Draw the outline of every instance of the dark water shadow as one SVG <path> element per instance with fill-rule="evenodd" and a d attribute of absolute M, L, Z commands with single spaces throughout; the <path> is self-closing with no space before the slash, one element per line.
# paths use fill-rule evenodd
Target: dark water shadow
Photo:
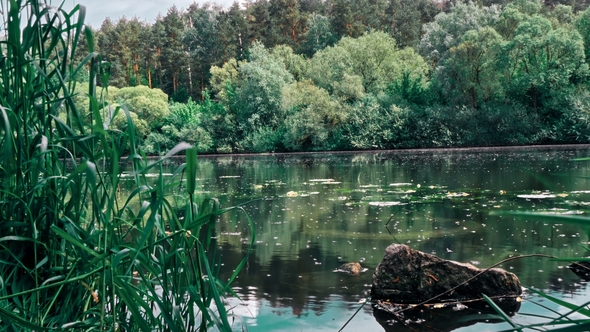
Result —
<path fill-rule="evenodd" d="M 373 314 L 377 322 L 383 327 L 386 332 L 421 331 L 451 331 L 480 323 L 501 323 L 505 321 L 484 301 L 477 301 L 459 305 L 449 305 L 442 308 L 426 307 L 422 306 L 403 311 L 404 312 L 396 315 L 380 309 L 376 306 L 373 307 Z M 512 298 L 494 302 L 511 317 L 520 310 L 521 303 Z"/>

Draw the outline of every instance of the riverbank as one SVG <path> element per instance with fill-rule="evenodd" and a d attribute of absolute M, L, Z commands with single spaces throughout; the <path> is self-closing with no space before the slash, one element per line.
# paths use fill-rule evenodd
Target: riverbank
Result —
<path fill-rule="evenodd" d="M 459 152 L 457 153 L 470 152 L 474 153 L 481 152 L 493 152 L 516 151 L 544 151 L 567 150 L 577 150 L 590 149 L 590 144 L 559 144 L 557 145 L 537 145 L 515 146 L 474 147 L 438 148 L 404 149 L 372 150 L 357 150 L 335 151 L 294 152 L 257 153 L 242 153 L 220 154 L 213 154 L 207 153 L 203 154 L 199 154 L 199 158 L 214 158 L 231 157 L 254 156 L 278 156 L 301 155 L 330 155 L 353 154 L 373 153 L 380 154 L 423 154 L 442 153 Z M 148 156 L 148 160 L 158 160 L 162 156 Z M 174 156 L 170 159 L 184 158 L 184 156 Z"/>

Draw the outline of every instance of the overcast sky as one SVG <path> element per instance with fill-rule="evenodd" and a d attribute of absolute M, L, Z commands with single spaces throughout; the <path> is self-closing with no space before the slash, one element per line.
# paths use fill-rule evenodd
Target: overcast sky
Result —
<path fill-rule="evenodd" d="M 66 0 L 63 8 L 68 9 L 74 8 L 75 4 L 80 4 L 86 6 L 87 11 L 85 23 L 91 24 L 94 29 L 99 29 L 103 21 L 106 17 L 110 17 L 111 20 L 115 21 L 123 16 L 130 18 L 135 16 L 142 21 L 153 23 L 158 14 L 166 15 L 168 9 L 174 5 L 180 8 L 186 8 L 194 2 L 201 3 L 210 2 L 219 4 L 227 7 L 232 4 L 235 0 L 216 0 L 212 1 L 198 0 Z"/>

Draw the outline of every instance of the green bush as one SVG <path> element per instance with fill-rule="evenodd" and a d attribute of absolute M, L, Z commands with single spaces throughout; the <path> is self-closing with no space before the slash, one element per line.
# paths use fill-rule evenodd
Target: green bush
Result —
<path fill-rule="evenodd" d="M 282 94 L 282 108 L 287 115 L 283 127 L 284 135 L 282 139 L 285 148 L 289 151 L 307 151 L 330 150 L 335 148 L 336 144 L 335 133 L 341 128 L 342 124 L 346 119 L 346 113 L 342 110 L 346 107 L 332 99 L 326 90 L 316 87 L 310 80 L 294 83 L 284 88 Z"/>
<path fill-rule="evenodd" d="M 365 150 L 374 149 L 389 149 L 398 147 L 405 136 L 405 123 L 408 111 L 407 109 L 392 105 L 388 108 L 382 107 L 374 96 L 368 94 L 362 99 L 350 106 L 350 109 L 347 123 L 345 127 L 344 136 L 352 148 Z"/>
<path fill-rule="evenodd" d="M 165 124 L 149 134 L 142 145 L 143 151 L 147 154 L 163 154 L 170 149 L 181 142 L 185 142 L 194 146 L 198 152 L 206 152 L 210 151 L 213 145 L 213 139 L 210 134 L 205 129 L 201 127 L 201 112 L 203 107 L 190 99 L 185 103 L 181 103 L 173 102 L 170 106 L 170 112 L 168 116 L 160 121 Z"/>
<path fill-rule="evenodd" d="M 217 102 L 210 99 L 209 91 L 203 93 L 204 100 L 200 105 L 201 114 L 200 121 L 201 127 L 207 132 L 211 139 L 211 143 L 210 152 L 227 153 L 243 151 L 239 143 L 241 139 L 235 115 L 229 111 L 230 107 L 223 104 L 223 102 Z M 230 92 L 230 100 L 232 95 Z"/>
<path fill-rule="evenodd" d="M 542 130 L 542 124 L 538 115 L 534 110 L 518 103 L 512 102 L 487 104 L 478 109 L 465 106 L 447 106 L 435 105 L 409 112 L 409 116 L 406 123 L 408 127 L 407 132 L 411 134 L 402 146 L 407 147 L 441 147 L 464 146 L 488 146 L 534 144 L 543 140 L 547 134 Z"/>

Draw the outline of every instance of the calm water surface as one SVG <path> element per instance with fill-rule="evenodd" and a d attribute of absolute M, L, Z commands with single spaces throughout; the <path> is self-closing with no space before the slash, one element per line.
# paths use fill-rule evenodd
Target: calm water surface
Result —
<path fill-rule="evenodd" d="M 588 244 L 588 230 L 578 226 L 493 214 L 502 211 L 533 211 L 560 214 L 588 215 L 590 200 L 590 162 L 571 159 L 590 156 L 590 149 L 526 149 L 396 152 L 257 156 L 201 157 L 198 177 L 203 194 L 219 197 L 223 206 L 243 204 L 256 226 L 256 244 L 246 268 L 238 277 L 234 290 L 243 301 L 233 301 L 237 325 L 246 327 L 248 331 L 335 331 L 342 327 L 369 294 L 373 271 L 382 258 L 385 248 L 392 243 L 402 243 L 443 258 L 473 263 L 482 269 L 514 255 L 539 253 L 564 257 L 585 256 L 585 250 L 580 246 Z M 542 289 L 557 297 L 580 305 L 590 300 L 588 285 L 566 268 L 567 263 L 538 258 L 513 260 L 501 266 L 517 275 L 524 286 Z M 422 324 L 410 323 L 411 329 L 421 331 L 496 331 L 510 327 L 475 309 L 460 312 L 428 310 Z M 242 214 L 225 215 L 217 224 L 217 239 L 224 266 L 235 266 L 243 256 L 252 235 Z M 344 331 L 412 330 L 387 318 L 376 321 L 371 304 L 366 304 Z M 563 312 L 567 311 L 526 292 L 521 309 L 512 319 L 521 324 L 542 321 L 527 314 L 555 315 L 542 306 Z M 333 272 L 340 264 L 359 261 L 368 271 L 356 276 Z"/>

